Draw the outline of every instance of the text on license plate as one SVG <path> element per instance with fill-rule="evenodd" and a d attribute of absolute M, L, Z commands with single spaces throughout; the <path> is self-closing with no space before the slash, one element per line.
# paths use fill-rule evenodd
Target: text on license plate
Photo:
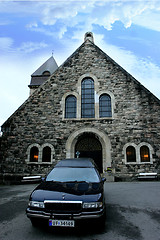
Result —
<path fill-rule="evenodd" d="M 50 219 L 49 222 L 49 226 L 53 226 L 68 227 L 74 227 L 75 225 L 75 221 L 71 220 L 54 220 Z"/>

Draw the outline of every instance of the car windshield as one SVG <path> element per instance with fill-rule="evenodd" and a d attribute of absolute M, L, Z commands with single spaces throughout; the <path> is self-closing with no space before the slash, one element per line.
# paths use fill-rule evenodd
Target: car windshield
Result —
<path fill-rule="evenodd" d="M 81 182 L 79 181 L 92 182 L 100 182 L 99 176 L 94 168 L 79 168 L 61 167 L 56 167 L 58 168 L 54 168 L 48 175 L 46 179 L 46 181 L 66 182 L 70 182 L 74 181 Z"/>

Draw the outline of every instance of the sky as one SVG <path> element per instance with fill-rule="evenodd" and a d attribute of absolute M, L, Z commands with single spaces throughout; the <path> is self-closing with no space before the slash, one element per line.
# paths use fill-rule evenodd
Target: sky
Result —
<path fill-rule="evenodd" d="M 84 34 L 89 31 L 93 32 L 94 38 L 94 43 L 126 70 L 159 99 L 160 99 L 160 0 L 107 0 L 83 0 L 77 1 L 67 0 L 47 1 L 34 0 L 22 1 L 0 0 L 0 126 L 6 121 L 29 96 L 29 90 L 28 86 L 30 83 L 32 73 L 36 70 L 49 58 L 53 55 L 59 67 L 84 41 Z"/>

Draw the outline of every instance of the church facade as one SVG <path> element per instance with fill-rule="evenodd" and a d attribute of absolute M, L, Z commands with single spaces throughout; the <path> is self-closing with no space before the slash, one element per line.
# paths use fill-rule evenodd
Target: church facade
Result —
<path fill-rule="evenodd" d="M 113 179 L 134 178 L 139 172 L 156 172 L 160 175 L 160 100 L 156 97 L 125 70 L 120 66 L 97 46 L 94 44 L 93 33 L 87 32 L 83 43 L 59 68 L 52 57 L 45 63 L 31 76 L 30 91 L 30 96 L 2 126 L 2 132 L 0 154 L 0 180 L 13 179 L 28 175 L 44 175 L 52 169 L 57 161 L 65 158 L 84 157 L 92 157 L 95 161 L 101 173 L 112 176 Z"/>

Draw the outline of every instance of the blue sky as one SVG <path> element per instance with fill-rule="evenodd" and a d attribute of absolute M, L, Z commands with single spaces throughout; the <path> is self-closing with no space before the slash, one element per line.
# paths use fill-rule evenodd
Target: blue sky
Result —
<path fill-rule="evenodd" d="M 92 31 L 94 35 L 94 42 L 105 52 L 139 81 L 157 97 L 160 98 L 160 0 L 138 0 L 134 1 L 130 0 L 103 0 L 99 1 L 93 0 L 88 1 L 86 0 L 74 1 L 70 0 L 44 1 L 22 1 L 0 0 L 0 87 L 0 125 L 22 104 L 29 96 L 29 85 L 32 73 L 52 55 L 52 51 L 57 64 L 60 65 L 83 43 L 85 32 Z"/>

